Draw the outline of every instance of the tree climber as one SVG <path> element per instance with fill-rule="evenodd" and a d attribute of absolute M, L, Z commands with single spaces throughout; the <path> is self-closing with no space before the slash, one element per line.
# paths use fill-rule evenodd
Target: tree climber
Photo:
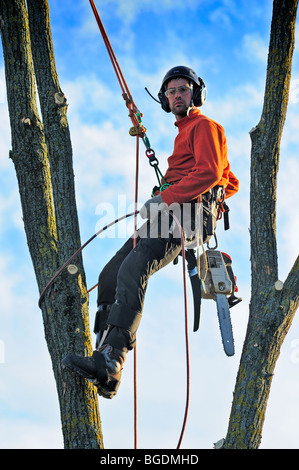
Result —
<path fill-rule="evenodd" d="M 140 208 L 140 217 L 147 219 L 134 236 L 130 237 L 103 269 L 99 276 L 97 304 L 98 308 L 94 331 L 97 335 L 96 348 L 91 357 L 83 357 L 72 354 L 65 357 L 62 362 L 71 369 L 95 384 L 100 395 L 106 398 L 113 398 L 119 387 L 122 368 L 128 351 L 134 348 L 137 330 L 141 319 L 147 284 L 150 276 L 175 259 L 181 251 L 181 237 L 175 229 L 177 225 L 169 212 L 179 215 L 185 239 L 191 241 L 194 236 L 198 214 L 198 202 L 203 202 L 203 215 L 201 231 L 204 244 L 212 234 L 209 222 L 211 215 L 205 207 L 205 201 L 217 196 L 220 188 L 227 199 L 238 191 L 239 182 L 231 171 L 227 156 L 227 147 L 225 134 L 222 126 L 202 114 L 198 108 L 204 104 L 206 97 L 206 89 L 203 81 L 190 67 L 178 66 L 168 71 L 163 80 L 158 96 L 163 110 L 174 114 L 178 131 L 172 155 L 168 159 L 168 168 L 163 178 L 166 183 L 163 188 L 154 187 L 153 196 Z M 181 214 L 181 208 L 188 216 Z M 213 228 L 217 223 L 213 220 Z"/>

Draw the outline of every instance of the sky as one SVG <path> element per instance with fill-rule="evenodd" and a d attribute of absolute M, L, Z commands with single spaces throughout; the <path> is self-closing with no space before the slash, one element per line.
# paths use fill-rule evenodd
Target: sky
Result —
<path fill-rule="evenodd" d="M 240 192 L 229 201 L 231 230 L 224 232 L 221 220 L 217 228 L 219 249 L 231 255 L 242 302 L 231 310 L 236 352 L 233 357 L 226 357 L 222 347 L 215 303 L 211 300 L 203 300 L 199 332 L 193 333 L 193 299 L 187 278 L 190 360 L 190 406 L 181 449 L 209 449 L 226 435 L 235 382 L 248 319 L 250 296 L 250 251 L 249 226 L 250 130 L 258 124 L 262 110 L 272 9 L 271 0 L 162 0 L 158 2 L 151 0 L 97 0 L 96 5 L 134 100 L 143 115 L 143 123 L 163 172 L 171 155 L 176 132 L 173 115 L 167 113 L 145 92 L 145 86 L 156 97 L 164 74 L 175 65 L 191 66 L 207 85 L 208 99 L 201 112 L 223 125 L 226 133 L 229 159 L 233 171 L 240 181 Z M 128 134 L 131 123 L 118 83 L 88 0 L 49 0 L 55 57 L 61 87 L 68 100 L 68 118 L 72 139 L 76 192 L 82 243 L 91 237 L 101 226 L 132 210 L 135 187 L 135 139 Z M 56 387 L 44 334 L 37 287 L 25 237 L 16 176 L 9 154 L 11 143 L 5 86 L 3 56 L 1 48 L 0 64 L 0 293 L 2 302 L 0 316 L 0 448 L 62 448 L 63 444 Z M 177 266 L 170 265 L 149 280 L 142 320 L 137 337 L 137 421 L 138 449 L 175 449 L 181 432 L 186 401 L 186 371 L 182 261 Z M 278 181 L 277 226 L 279 278 L 284 281 L 298 253 L 298 220 L 295 207 L 297 196 L 299 113 L 299 55 L 297 46 L 294 53 L 290 98 L 282 140 Z M 261 449 L 298 448 L 299 392 L 299 322 L 297 313 L 284 343 L 275 370 L 262 436 Z M 124 368 L 121 386 L 114 400 L 99 399 L 99 403 L 105 449 L 131 449 L 134 445 L 133 405 L 133 353 L 129 353 Z M 95 285 L 99 273 L 109 259 L 131 233 L 133 222 L 128 220 L 97 238 L 83 252 L 88 287 Z M 140 143 L 138 200 L 142 203 L 148 199 L 157 180 Z M 96 290 L 90 293 L 90 327 L 92 332 L 96 306 Z M 297 23 L 296 44 L 299 39 Z"/>

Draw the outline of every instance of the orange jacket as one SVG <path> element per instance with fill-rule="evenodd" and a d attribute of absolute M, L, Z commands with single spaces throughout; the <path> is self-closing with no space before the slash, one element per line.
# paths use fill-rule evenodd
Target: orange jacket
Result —
<path fill-rule="evenodd" d="M 169 205 L 175 202 L 180 203 L 188 202 L 209 190 L 216 185 L 225 186 L 226 198 L 230 197 L 238 191 L 239 187 L 239 182 L 230 169 L 230 165 L 227 159 L 227 145 L 223 127 L 214 121 L 201 114 L 199 108 L 194 108 L 189 115 L 175 122 L 179 132 L 175 140 L 173 153 L 168 159 L 168 168 L 164 176 L 167 183 L 172 183 L 172 185 L 165 189 L 161 194 L 163 201 Z"/>

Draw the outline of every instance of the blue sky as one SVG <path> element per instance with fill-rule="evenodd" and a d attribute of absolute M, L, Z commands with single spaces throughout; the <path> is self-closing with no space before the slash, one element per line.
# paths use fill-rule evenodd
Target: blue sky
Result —
<path fill-rule="evenodd" d="M 166 114 L 144 91 L 145 86 L 156 96 L 166 70 L 176 65 L 191 65 L 204 80 L 208 89 L 208 99 L 201 111 L 223 125 L 226 131 L 231 167 L 240 180 L 240 191 L 230 202 L 231 230 L 224 233 L 221 221 L 217 229 L 220 249 L 231 255 L 243 302 L 231 311 L 236 351 L 234 358 L 227 358 L 222 349 L 214 301 L 203 301 L 200 331 L 192 333 L 193 313 L 192 298 L 188 279 L 188 306 L 190 333 L 191 382 L 189 415 L 182 448 L 209 448 L 226 434 L 234 385 L 247 324 L 250 293 L 249 208 L 250 129 L 258 123 L 262 109 L 272 8 L 272 1 L 200 0 L 120 1 L 104 0 L 95 2 L 135 102 L 142 112 L 149 139 L 164 171 L 176 134 L 172 115 Z M 77 200 L 83 243 L 111 216 L 111 220 L 129 210 L 134 200 L 135 140 L 127 134 L 131 125 L 121 92 L 88 1 L 49 0 L 52 32 L 60 84 L 69 102 L 68 114 L 73 146 Z M 58 403 L 51 365 L 44 337 L 41 313 L 37 305 L 38 293 L 24 233 L 17 183 L 13 165 L 8 156 L 11 146 L 4 77 L 2 52 L 0 62 L 0 287 L 2 303 L 0 311 L 0 448 L 62 448 Z M 180 263 L 156 274 L 150 281 L 137 342 L 138 392 L 138 448 L 175 448 L 179 437 L 185 408 L 185 354 L 182 267 Z M 298 252 L 298 224 L 292 201 L 297 199 L 299 112 L 299 55 L 296 47 L 294 55 L 291 92 L 287 118 L 282 140 L 278 188 L 278 235 L 279 277 L 284 280 Z M 267 411 L 261 448 L 298 448 L 299 388 L 299 320 L 295 318 L 278 360 Z M 112 401 L 99 399 L 105 448 L 133 448 L 133 353 L 126 360 L 120 392 Z M 132 225 L 128 222 L 94 241 L 83 253 L 89 287 L 96 283 L 99 271 L 130 233 Z M 145 202 L 157 181 L 140 145 L 139 202 Z M 96 306 L 96 293 L 90 294 L 90 322 L 92 330 Z"/>

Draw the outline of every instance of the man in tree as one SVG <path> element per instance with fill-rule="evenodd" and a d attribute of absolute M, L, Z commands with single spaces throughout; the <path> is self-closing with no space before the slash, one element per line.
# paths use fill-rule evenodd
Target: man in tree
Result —
<path fill-rule="evenodd" d="M 141 317 L 147 284 L 150 276 L 175 259 L 181 251 L 181 238 L 175 231 L 176 219 L 169 215 L 169 210 L 179 215 L 185 239 L 192 243 L 198 235 L 195 230 L 198 217 L 198 202 L 203 202 L 203 212 L 202 241 L 206 242 L 212 236 L 216 223 L 215 218 L 211 212 L 211 205 L 231 196 L 238 191 L 239 182 L 231 171 L 227 156 L 227 147 L 225 135 L 222 126 L 203 115 L 198 108 L 204 104 L 206 97 L 205 83 L 189 67 L 177 66 L 168 71 L 163 80 L 158 96 L 163 110 L 174 113 L 178 134 L 175 140 L 173 153 L 168 160 L 168 168 L 163 178 L 163 186 L 155 189 L 153 197 L 144 203 L 140 211 L 141 217 L 147 220 L 137 232 L 136 236 L 129 239 L 104 268 L 99 277 L 98 300 L 98 309 L 95 328 L 98 340 L 96 349 L 91 357 L 82 357 L 75 355 L 68 355 L 63 360 L 64 364 L 96 385 L 99 394 L 106 398 L 112 398 L 117 392 L 120 382 L 122 367 L 128 351 L 133 349 L 136 339 L 136 333 Z M 189 213 L 186 218 L 183 213 Z"/>

